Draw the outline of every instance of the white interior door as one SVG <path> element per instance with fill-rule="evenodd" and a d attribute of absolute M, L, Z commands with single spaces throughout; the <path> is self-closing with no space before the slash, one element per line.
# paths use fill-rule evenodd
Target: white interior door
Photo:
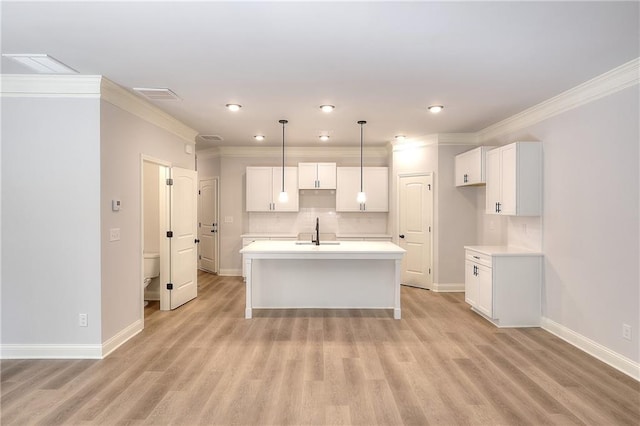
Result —
<path fill-rule="evenodd" d="M 170 229 L 173 234 L 170 239 L 170 282 L 172 286 L 170 293 L 170 309 L 174 309 L 191 300 L 197 296 L 197 192 L 198 184 L 196 171 L 173 167 L 171 167 L 171 176 L 173 183 L 170 187 L 170 215 L 169 219 Z"/>
<path fill-rule="evenodd" d="M 218 241 L 218 193 L 218 179 L 207 179 L 199 181 L 199 217 L 198 224 L 199 238 L 200 242 L 198 246 L 198 268 L 214 273 L 218 273 L 218 257 L 217 253 Z"/>
<path fill-rule="evenodd" d="M 401 284 L 430 289 L 432 282 L 431 266 L 432 234 L 432 176 L 430 175 L 400 176 L 398 192 L 399 196 L 399 221 L 398 225 L 399 233 L 399 244 L 406 252 L 402 261 Z"/>

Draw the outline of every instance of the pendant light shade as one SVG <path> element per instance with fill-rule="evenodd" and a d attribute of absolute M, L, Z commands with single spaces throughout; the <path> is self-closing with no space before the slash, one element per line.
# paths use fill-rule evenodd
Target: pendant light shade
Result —
<path fill-rule="evenodd" d="M 284 183 L 285 181 L 285 156 L 284 158 L 285 150 L 285 125 L 289 121 L 283 119 L 278 122 L 282 124 L 282 184 L 281 191 L 278 198 L 279 202 L 284 203 L 288 202 L 288 195 L 285 189 Z"/>
<path fill-rule="evenodd" d="M 357 202 L 361 204 L 366 203 L 366 195 L 363 189 L 363 127 L 366 122 L 362 120 L 357 122 L 360 126 L 360 170 L 360 191 L 357 195 Z"/>

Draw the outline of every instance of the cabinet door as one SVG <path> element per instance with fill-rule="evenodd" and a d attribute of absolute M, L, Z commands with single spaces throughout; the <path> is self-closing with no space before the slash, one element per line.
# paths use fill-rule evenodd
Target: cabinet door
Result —
<path fill-rule="evenodd" d="M 516 215 L 516 202 L 517 180 L 517 144 L 511 144 L 500 148 L 500 164 L 501 197 L 499 209 L 500 214 L 509 215 Z"/>
<path fill-rule="evenodd" d="M 501 170 L 500 155 L 501 149 L 497 148 L 487 152 L 486 157 L 486 214 L 498 214 L 497 207 L 497 203 L 501 202 L 501 189 L 500 178 Z"/>
<path fill-rule="evenodd" d="M 318 177 L 317 176 L 317 163 L 298 163 L 298 185 L 299 189 L 316 189 Z"/>
<path fill-rule="evenodd" d="M 469 176 L 468 175 L 468 153 L 462 153 L 455 156 L 455 186 L 463 186 L 467 185 L 467 179 L 465 179 L 465 175 Z"/>
<path fill-rule="evenodd" d="M 369 212 L 388 212 L 388 167 L 368 167 L 364 169 L 364 189 L 367 199 L 365 204 L 364 202 L 363 210 Z"/>
<path fill-rule="evenodd" d="M 477 265 L 476 276 L 478 285 L 477 304 L 476 308 L 481 312 L 491 318 L 493 318 L 493 292 L 492 269 L 482 265 Z"/>
<path fill-rule="evenodd" d="M 475 274 L 475 270 L 476 264 L 466 259 L 465 264 L 465 301 L 472 306 L 477 306 L 478 286 L 478 282 L 477 278 Z"/>
<path fill-rule="evenodd" d="M 318 187 L 321 189 L 336 189 L 336 163 L 317 163 L 317 173 Z"/>
<path fill-rule="evenodd" d="M 272 167 L 248 167 L 246 170 L 246 211 L 250 212 L 254 211 L 258 212 L 263 211 L 271 211 L 272 209 L 273 192 L 272 185 Z"/>
<path fill-rule="evenodd" d="M 288 195 L 288 201 L 282 204 L 279 200 L 279 195 L 282 189 L 282 167 L 274 167 L 272 170 L 273 181 L 272 188 L 272 198 L 275 211 L 282 211 L 295 212 L 299 211 L 298 175 L 297 171 L 297 167 L 285 167 L 284 172 L 285 172 L 284 181 L 285 190 Z"/>
<path fill-rule="evenodd" d="M 356 200 L 358 192 L 360 191 L 360 167 L 337 167 L 337 174 L 336 201 L 336 211 L 343 212 L 357 212 L 362 211 L 360 205 Z"/>

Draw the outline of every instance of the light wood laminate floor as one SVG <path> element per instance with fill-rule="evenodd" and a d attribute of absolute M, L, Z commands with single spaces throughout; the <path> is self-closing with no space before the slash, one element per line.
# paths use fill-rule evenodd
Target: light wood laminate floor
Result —
<path fill-rule="evenodd" d="M 4 360 L 1 365 L 1 424 L 82 425 L 86 424 L 279 425 L 372 425 L 543 424 L 638 425 L 640 421 L 640 384 L 541 329 L 498 329 L 470 311 L 461 294 L 436 293 L 407 287 L 402 287 L 402 321 L 393 320 L 389 311 L 341 310 L 289 310 L 255 311 L 253 320 L 244 320 L 244 286 L 241 279 L 199 273 L 199 298 L 173 312 L 161 312 L 155 303 L 146 308 L 145 330 L 103 360 Z"/>

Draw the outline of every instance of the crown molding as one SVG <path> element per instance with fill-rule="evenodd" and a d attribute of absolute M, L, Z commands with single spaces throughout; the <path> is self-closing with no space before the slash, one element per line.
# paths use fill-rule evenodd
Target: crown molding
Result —
<path fill-rule="evenodd" d="M 201 158 L 215 157 L 238 158 L 253 158 L 257 157 L 268 158 L 281 158 L 282 154 L 282 147 L 249 147 L 251 146 L 235 147 L 222 146 L 217 148 L 197 152 L 196 154 Z M 360 147 L 288 147 L 285 152 L 287 157 L 291 157 L 303 159 L 311 159 L 318 162 L 324 158 L 333 159 L 337 157 L 344 158 L 360 158 Z M 363 154 L 364 158 L 382 158 L 387 159 L 389 150 L 385 147 L 369 147 L 364 149 Z"/>
<path fill-rule="evenodd" d="M 143 99 L 104 77 L 102 77 L 100 89 L 102 99 L 130 113 L 179 137 L 184 141 L 190 144 L 195 144 L 195 139 L 198 133 L 175 118 Z"/>
<path fill-rule="evenodd" d="M 438 145 L 477 145 L 480 143 L 477 133 L 441 133 L 437 135 L 437 141 Z"/>
<path fill-rule="evenodd" d="M 515 132 L 562 113 L 580 106 L 594 101 L 640 83 L 640 58 L 637 58 L 620 66 L 532 107 L 483 129 L 476 133 L 479 144 L 483 143 L 503 135 Z"/>
<path fill-rule="evenodd" d="M 2 74 L 0 77 L 0 93 L 2 97 L 33 97 L 96 98 L 100 97 L 100 82 L 102 77 L 98 75 L 54 75 L 32 74 Z"/>
<path fill-rule="evenodd" d="M 2 74 L 0 78 L 0 93 L 2 97 L 48 97 L 71 98 L 100 98 L 130 113 L 179 137 L 187 143 L 195 144 L 195 138 L 198 133 L 170 115 L 101 75 L 57 75 L 35 74 Z"/>

